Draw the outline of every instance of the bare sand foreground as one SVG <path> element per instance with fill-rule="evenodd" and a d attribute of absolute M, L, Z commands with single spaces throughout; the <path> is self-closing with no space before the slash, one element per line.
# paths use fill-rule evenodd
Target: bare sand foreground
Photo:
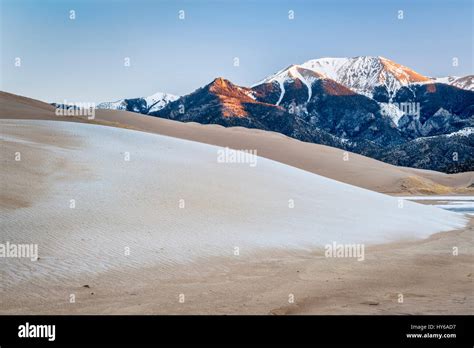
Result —
<path fill-rule="evenodd" d="M 11 289 L 2 295 L 0 306 L 2 314 L 226 314 L 382 314 L 474 314 L 474 309 L 472 272 L 474 261 L 472 235 L 474 231 L 472 221 L 470 227 L 462 230 L 436 234 L 425 240 L 416 242 L 394 243 L 366 248 L 366 261 L 360 262 L 353 259 L 327 259 L 322 252 L 299 252 L 287 253 L 271 251 L 262 252 L 257 255 L 228 258 L 216 258 L 183 266 L 175 266 L 170 274 L 164 275 L 160 267 L 145 268 L 138 271 L 112 271 L 93 277 L 79 278 L 71 282 L 41 282 Z M 452 246 L 459 246 L 459 256 L 452 256 Z M 76 303 L 70 303 L 71 294 L 75 295 Z M 403 303 L 399 303 L 400 294 L 403 295 Z"/>
<path fill-rule="evenodd" d="M 44 251 L 34 264 L 25 260 L 2 260 L 0 313 L 42 313 L 213 314 L 285 314 L 434 313 L 473 314 L 472 278 L 473 252 L 472 221 L 465 229 L 462 215 L 409 202 L 400 210 L 398 199 L 350 186 L 264 159 L 260 159 L 258 175 L 248 167 L 217 166 L 212 148 L 202 144 L 91 125 L 73 126 L 58 122 L 2 121 L 2 181 L 10 184 L 2 187 L 2 241 L 18 237 L 24 242 L 36 242 Z M 364 260 L 325 257 L 322 245 L 331 240 L 353 243 L 367 243 Z M 187 208 L 178 216 L 177 204 L 181 196 L 186 197 Z M 6 158 L 14 151 L 21 151 L 23 158 L 19 163 Z M 130 147 L 131 161 L 124 164 L 123 155 L 128 143 Z M 67 207 L 70 196 L 77 199 L 77 207 L 72 210 Z M 286 202 L 294 195 L 296 207 L 290 211 Z M 129 256 L 123 253 L 125 247 L 131 247 Z M 235 245 L 242 247 L 236 255 Z M 186 156 L 188 166 L 181 163 Z M 442 232 L 426 237 L 437 230 Z"/>
<path fill-rule="evenodd" d="M 94 121 L 83 117 L 60 117 L 55 115 L 53 106 L 39 101 L 0 91 L 0 119 L 35 119 L 93 123 L 138 130 L 230 148 L 256 150 L 259 156 L 270 159 L 339 181 L 378 192 L 401 195 L 422 194 L 461 194 L 470 195 L 474 194 L 474 172 L 468 172 L 450 175 L 433 171 L 393 166 L 370 158 L 350 153 L 348 161 L 344 161 L 344 151 L 326 146 L 302 142 L 277 133 L 239 127 L 227 128 L 216 125 L 202 125 L 194 123 L 182 123 L 123 111 L 97 110 Z"/>

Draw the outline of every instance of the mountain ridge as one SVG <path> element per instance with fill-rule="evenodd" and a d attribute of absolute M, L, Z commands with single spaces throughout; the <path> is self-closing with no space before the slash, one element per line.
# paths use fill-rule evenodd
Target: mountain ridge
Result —
<path fill-rule="evenodd" d="M 239 86 L 222 77 L 215 78 L 212 82 L 186 95 L 162 101 L 158 108 L 152 110 L 144 98 L 126 99 L 126 110 L 184 122 L 196 122 L 204 124 L 217 124 L 227 127 L 239 126 L 274 131 L 304 141 L 322 144 L 348 150 L 394 164 L 398 163 L 402 154 L 405 158 L 404 165 L 412 163 L 414 167 L 452 172 L 474 169 L 472 133 L 465 137 L 438 138 L 447 143 L 444 153 L 434 151 L 438 154 L 428 162 L 418 157 L 427 155 L 426 148 L 438 143 L 431 137 L 454 133 L 474 126 L 474 92 L 470 90 L 470 77 L 460 78 L 429 78 L 384 57 L 361 56 L 352 58 L 324 58 L 310 60 L 300 65 L 293 64 L 269 76 L 250 87 Z M 462 163 L 450 163 L 448 151 L 453 153 L 460 151 L 469 152 L 460 156 Z M 427 145 L 420 151 L 420 143 L 410 143 L 417 138 Z M 468 89 L 459 88 L 455 83 L 469 87 Z"/>

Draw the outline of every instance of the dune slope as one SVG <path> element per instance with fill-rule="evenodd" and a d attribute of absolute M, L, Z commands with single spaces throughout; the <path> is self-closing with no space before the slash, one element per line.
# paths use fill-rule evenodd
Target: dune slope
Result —
<path fill-rule="evenodd" d="M 8 259 L 1 271 L 3 285 L 26 281 L 35 277 L 58 279 L 72 277 L 79 273 L 93 274 L 120 267 L 138 268 L 147 265 L 170 266 L 216 256 L 232 256 L 237 250 L 246 255 L 263 248 L 288 249 L 320 248 L 329 243 L 374 243 L 423 238 L 435 232 L 450 230 L 464 226 L 466 220 L 460 215 L 439 209 L 406 201 L 400 206 L 397 198 L 355 187 L 263 158 L 258 158 L 254 167 L 246 163 L 218 163 L 219 147 L 136 131 L 94 125 L 54 121 L 0 120 L 1 133 L 2 182 L 13 182 L 12 187 L 3 192 L 2 200 L 11 204 L 2 205 L 1 240 L 19 243 L 37 243 L 40 251 L 40 261 Z M 14 154 L 21 151 L 21 161 L 15 161 Z M 36 195 L 24 196 L 30 189 L 36 190 Z M 28 175 L 22 175 L 28 167 Z"/>

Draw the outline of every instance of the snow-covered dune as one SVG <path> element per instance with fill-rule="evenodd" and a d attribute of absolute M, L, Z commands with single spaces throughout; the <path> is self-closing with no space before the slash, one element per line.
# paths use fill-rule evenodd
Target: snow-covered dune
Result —
<path fill-rule="evenodd" d="M 38 243 L 40 260 L 36 262 L 14 259 L 2 259 L 2 282 L 8 284 L 40 275 L 53 278 L 70 277 L 77 272 L 99 272 L 118 267 L 141 267 L 145 265 L 170 265 L 215 256 L 234 256 L 237 250 L 240 255 L 248 255 L 263 248 L 317 248 L 332 243 L 382 243 L 396 240 L 423 238 L 433 233 L 462 227 L 466 221 L 462 215 L 407 201 L 400 203 L 399 199 L 359 188 L 260 157 L 254 167 L 248 163 L 221 163 L 219 147 L 169 137 L 103 126 L 55 121 L 0 120 L 0 129 L 2 169 L 1 174 L 2 184 L 11 186 L 2 192 L 0 241 L 14 243 Z M 19 202 L 21 197 L 28 200 L 14 208 L 11 202 Z M 15 152 L 21 152 L 21 161 L 15 161 Z"/>

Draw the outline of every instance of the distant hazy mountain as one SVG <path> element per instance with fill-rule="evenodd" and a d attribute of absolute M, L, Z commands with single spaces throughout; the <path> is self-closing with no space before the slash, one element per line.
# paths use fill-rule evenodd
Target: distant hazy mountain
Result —
<path fill-rule="evenodd" d="M 106 109 L 123 110 L 147 114 L 151 112 L 157 111 L 161 109 L 165 106 L 170 102 L 175 100 L 180 97 L 170 94 L 164 93 L 159 92 L 151 96 L 127 99 L 123 99 L 113 102 L 103 102 L 97 105 L 97 109 Z"/>

